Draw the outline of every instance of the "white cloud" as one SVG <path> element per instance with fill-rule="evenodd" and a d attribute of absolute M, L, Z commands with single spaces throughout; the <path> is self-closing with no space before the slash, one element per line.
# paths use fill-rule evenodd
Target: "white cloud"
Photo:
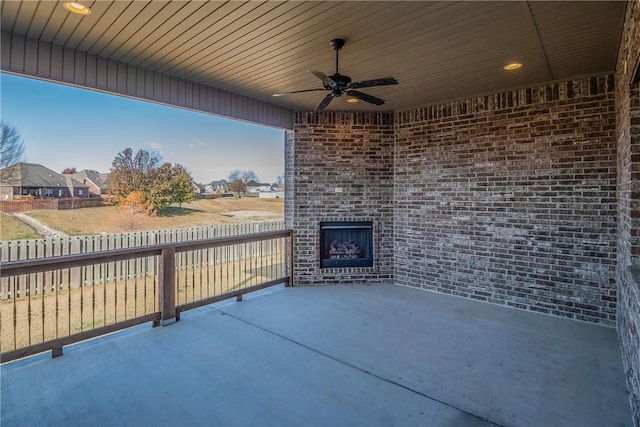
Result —
<path fill-rule="evenodd" d="M 183 145 L 188 148 L 194 148 L 201 147 L 206 145 L 206 143 L 202 141 L 197 141 L 192 143 L 187 144 Z"/>

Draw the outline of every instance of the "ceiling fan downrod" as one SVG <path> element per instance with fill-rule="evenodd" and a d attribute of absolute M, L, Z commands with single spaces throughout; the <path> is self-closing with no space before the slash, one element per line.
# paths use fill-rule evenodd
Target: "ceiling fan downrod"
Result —
<path fill-rule="evenodd" d="M 334 39 L 330 41 L 330 45 L 336 52 L 336 70 L 335 74 L 339 76 L 339 50 L 343 47 L 345 43 L 345 39 Z"/>

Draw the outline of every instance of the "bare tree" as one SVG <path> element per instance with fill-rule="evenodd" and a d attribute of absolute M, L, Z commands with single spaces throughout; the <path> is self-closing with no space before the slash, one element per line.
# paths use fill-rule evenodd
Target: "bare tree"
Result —
<path fill-rule="evenodd" d="M 0 180 L 5 181 L 9 178 L 12 171 L 4 168 L 11 166 L 24 160 L 24 143 L 17 129 L 4 121 L 0 121 L 0 168 L 2 171 L 0 176 Z"/>
<path fill-rule="evenodd" d="M 250 181 L 259 182 L 259 179 L 256 173 L 250 170 L 245 170 L 241 172 L 241 174 L 240 179 L 246 184 L 250 182 Z"/>
<path fill-rule="evenodd" d="M 246 190 L 246 185 L 241 179 L 237 178 L 233 180 L 228 184 L 228 190 L 234 193 L 236 193 L 236 196 L 240 196 L 240 193 L 245 194 Z"/>
<path fill-rule="evenodd" d="M 61 172 L 63 175 L 68 174 L 73 174 L 77 173 L 77 168 L 75 167 L 69 167 L 67 168 L 66 168 Z"/>
<path fill-rule="evenodd" d="M 83 207 L 82 198 L 72 197 L 72 198 L 66 200 L 68 209 L 72 211 L 71 215 L 71 219 L 74 220 L 76 219 L 76 215 L 77 209 L 79 209 Z"/>
<path fill-rule="evenodd" d="M 245 193 L 247 185 L 251 180 L 257 183 L 259 179 L 256 173 L 250 170 L 234 170 L 229 174 L 228 180 L 230 183 L 228 187 L 230 191 L 238 193 Z"/>
<path fill-rule="evenodd" d="M 228 181 L 231 182 L 240 179 L 240 178 L 242 171 L 238 169 L 236 169 L 231 172 L 228 178 Z"/>

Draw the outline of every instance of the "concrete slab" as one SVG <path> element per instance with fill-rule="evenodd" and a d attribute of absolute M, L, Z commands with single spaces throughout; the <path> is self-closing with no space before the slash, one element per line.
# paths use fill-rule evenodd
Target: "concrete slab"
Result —
<path fill-rule="evenodd" d="M 2 384 L 0 419 L 2 426 L 111 425 L 152 426 L 173 425 L 316 425 L 320 426 L 399 425 L 454 426 L 631 426 L 631 420 L 615 330 L 397 286 L 328 286 L 313 288 L 288 288 L 184 314 L 182 322 L 163 328 L 141 328 L 73 349 L 58 359 L 39 358 L 3 365 L 0 372 Z"/>

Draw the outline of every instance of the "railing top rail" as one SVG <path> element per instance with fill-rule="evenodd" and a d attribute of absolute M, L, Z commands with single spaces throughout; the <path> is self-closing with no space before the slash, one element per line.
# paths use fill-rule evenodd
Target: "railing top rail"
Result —
<path fill-rule="evenodd" d="M 129 248 L 115 249 L 97 252 L 47 257 L 16 261 L 9 261 L 0 263 L 0 278 L 10 277 L 15 275 L 36 273 L 60 269 L 79 267 L 101 263 L 120 261 L 143 257 L 160 255 L 164 248 L 175 248 L 175 252 L 184 252 L 194 250 L 212 248 L 236 244 L 260 241 L 283 237 L 289 237 L 293 231 L 289 229 L 284 229 L 239 235 L 210 238 L 205 239 L 175 242 Z"/>

